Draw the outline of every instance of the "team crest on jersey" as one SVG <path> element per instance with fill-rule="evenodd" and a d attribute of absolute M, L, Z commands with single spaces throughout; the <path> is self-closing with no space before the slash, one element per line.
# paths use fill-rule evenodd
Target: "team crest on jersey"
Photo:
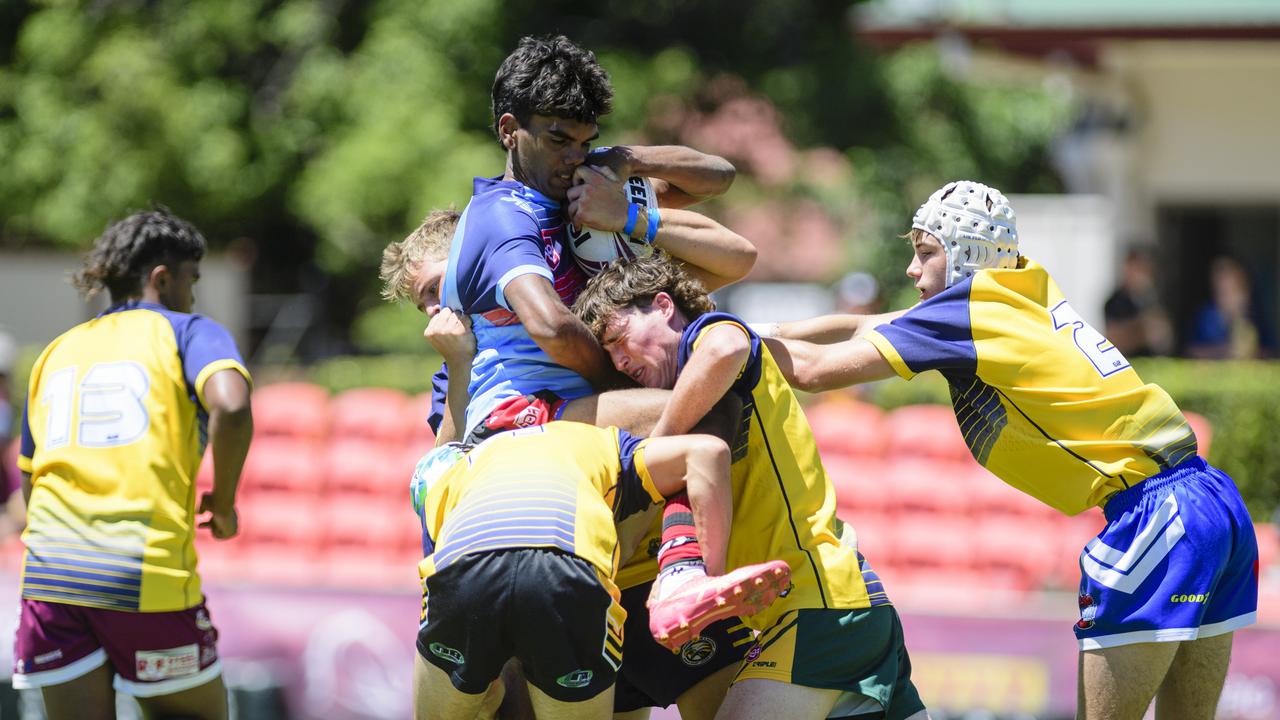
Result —
<path fill-rule="evenodd" d="M 745 658 L 745 662 L 751 662 L 756 660 L 761 654 L 763 649 L 761 645 L 757 644 L 750 649 Z"/>
<path fill-rule="evenodd" d="M 717 647 L 715 642 L 710 638 L 704 636 L 686 642 L 682 647 L 680 653 L 681 661 L 686 665 L 692 667 L 700 666 L 706 663 L 715 655 Z"/>

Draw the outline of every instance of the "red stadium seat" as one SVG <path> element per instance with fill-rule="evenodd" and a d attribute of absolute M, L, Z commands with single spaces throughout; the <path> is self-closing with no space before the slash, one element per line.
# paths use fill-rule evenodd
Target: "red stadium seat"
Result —
<path fill-rule="evenodd" d="M 961 519 L 968 513 L 971 502 L 971 490 L 968 486 L 972 471 L 972 463 L 952 460 L 932 459 L 895 459 L 886 463 L 889 475 L 884 479 L 895 513 L 932 513 L 951 516 Z"/>
<path fill-rule="evenodd" d="M 967 479 L 967 485 L 971 495 L 971 513 L 978 518 L 984 518 L 990 515 L 1001 515 L 1034 518 L 1052 522 L 1063 517 L 1058 511 L 1008 484 L 975 463 L 971 473 Z"/>
<path fill-rule="evenodd" d="M 1209 450 L 1213 435 L 1212 427 L 1207 418 L 1197 413 L 1183 410 L 1183 415 L 1187 420 L 1196 436 L 1197 442 L 1197 452 L 1200 457 L 1205 458 L 1209 457 Z"/>
<path fill-rule="evenodd" d="M 317 385 L 300 382 L 287 382 L 263 386 L 255 390 L 252 397 L 255 432 L 255 436 L 286 436 L 319 440 L 327 434 L 329 418 L 329 396 L 325 389 Z"/>
<path fill-rule="evenodd" d="M 1055 563 L 1053 574 L 1045 579 L 1051 587 L 1074 592 L 1078 590 L 1080 576 L 1079 557 L 1086 544 L 1100 533 L 1105 524 L 1105 518 L 1099 509 L 1093 508 L 1073 517 L 1065 517 L 1060 521 L 1056 532 L 1058 540 L 1058 558 Z"/>
<path fill-rule="evenodd" d="M 958 426 L 955 414 L 951 407 L 942 405 L 913 405 L 897 408 L 889 413 L 885 422 L 885 434 L 888 445 L 887 453 L 894 457 L 933 457 L 959 460 L 972 457 Z"/>
<path fill-rule="evenodd" d="M 1022 589 L 1034 589 L 1054 584 L 1055 570 L 1062 554 L 1061 541 L 1056 525 L 1035 520 L 994 516 L 977 524 L 971 538 L 976 568 L 991 572 L 1008 572 L 1021 578 L 1019 584 Z"/>
<path fill-rule="evenodd" d="M 837 454 L 861 457 L 879 457 L 885 453 L 884 413 L 879 407 L 865 403 L 836 400 L 816 403 L 807 407 L 804 411 L 812 430 L 817 445 L 824 458 Z"/>
<path fill-rule="evenodd" d="M 242 472 L 241 487 L 252 494 L 260 490 L 281 490 L 292 491 L 302 495 L 318 495 L 323 489 L 327 473 L 323 465 L 324 459 L 319 446 L 314 441 L 291 438 L 267 436 L 258 438 L 252 443 Z"/>
<path fill-rule="evenodd" d="M 364 439 L 335 439 L 324 451 L 324 463 L 327 475 L 327 485 L 332 491 L 345 492 L 358 492 L 387 496 L 404 496 L 413 470 L 402 444 L 390 444 Z"/>
<path fill-rule="evenodd" d="M 830 455 L 823 458 L 823 466 L 834 488 L 838 507 L 860 513 L 885 514 L 892 507 L 891 490 L 888 486 L 889 465 L 877 459 L 851 458 L 841 455 Z"/>
<path fill-rule="evenodd" d="M 413 544 L 405 539 L 406 535 L 416 540 L 419 550 L 421 535 L 416 526 L 406 522 L 397 522 L 396 515 L 402 515 L 414 520 L 411 506 L 406 502 L 394 503 L 385 498 L 373 497 L 361 494 L 331 494 L 325 500 L 321 509 L 324 527 L 324 544 L 326 553 L 341 548 L 356 549 L 373 554 L 398 552 Z"/>
<path fill-rule="evenodd" d="M 1255 531 L 1259 548 L 1259 562 L 1260 568 L 1266 568 L 1280 562 L 1280 528 L 1273 524 L 1267 523 L 1255 523 Z"/>
<path fill-rule="evenodd" d="M 964 568 L 971 566 L 972 547 L 971 536 L 974 526 L 966 520 L 948 518 L 930 514 L 906 514 L 897 516 L 893 525 L 892 536 L 896 564 L 914 568 Z"/>
<path fill-rule="evenodd" d="M 300 553 L 319 551 L 325 532 L 322 505 L 318 498 L 283 492 L 260 492 L 238 505 L 241 528 L 240 541 L 253 551 L 260 545 L 276 545 L 289 547 Z"/>
<path fill-rule="evenodd" d="M 390 444 L 400 444 L 406 442 L 413 430 L 413 426 L 405 422 L 406 406 L 411 399 L 401 391 L 384 388 L 358 388 L 341 392 L 333 398 L 330 405 L 330 435 L 336 438 L 363 438 L 380 441 Z"/>

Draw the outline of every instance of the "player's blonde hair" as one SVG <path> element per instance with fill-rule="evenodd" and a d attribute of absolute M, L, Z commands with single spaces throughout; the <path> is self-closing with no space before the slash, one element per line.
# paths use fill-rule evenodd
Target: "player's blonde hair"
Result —
<path fill-rule="evenodd" d="M 432 210 L 425 218 L 419 227 L 403 240 L 389 244 L 383 251 L 379 275 L 383 284 L 382 297 L 391 302 L 412 299 L 412 284 L 418 268 L 424 261 L 437 261 L 447 258 L 459 215 L 454 209 Z"/>
<path fill-rule="evenodd" d="M 630 307 L 648 307 L 658 293 L 664 292 L 672 297 L 676 306 L 688 321 L 715 309 L 715 305 L 700 282 L 687 274 L 681 265 L 671 259 L 665 252 L 658 250 L 648 257 L 626 260 L 616 260 L 591 280 L 574 303 L 573 311 L 590 329 L 597 338 L 602 337 L 610 319 L 617 311 Z"/>

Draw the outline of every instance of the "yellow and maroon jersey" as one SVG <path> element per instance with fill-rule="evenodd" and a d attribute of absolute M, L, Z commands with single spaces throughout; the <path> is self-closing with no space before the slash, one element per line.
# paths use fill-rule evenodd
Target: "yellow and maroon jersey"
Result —
<path fill-rule="evenodd" d="M 928 370 L 938 370 L 947 378 L 960 429 L 975 459 L 1002 480 L 1066 514 L 1076 514 L 1103 503 L 1107 497 L 1196 455 L 1196 436 L 1171 398 L 1160 386 L 1144 383 L 1119 351 L 1077 314 L 1043 267 L 1023 257 L 1017 269 L 982 270 L 865 335 L 904 379 Z"/>
<path fill-rule="evenodd" d="M 861 554 L 839 540 L 844 527 L 835 515 L 835 491 L 825 473 L 810 429 L 796 396 L 760 338 L 735 316 L 713 311 L 697 318 L 684 329 L 678 352 L 678 370 L 682 370 L 708 329 L 728 324 L 742 331 L 750 340 L 750 354 L 731 389 L 743 402 L 742 424 L 731 449 L 734 514 L 727 559 L 728 568 L 778 559 L 789 562 L 794 587 L 765 611 L 743 621 L 757 629 L 765 629 L 786 611 L 810 608 L 854 609 L 890 604 L 879 579 Z"/>
<path fill-rule="evenodd" d="M 665 500 L 654 485 L 644 461 L 645 441 L 614 427 L 602 428 L 575 422 L 560 421 L 499 434 L 478 445 L 428 489 L 423 515 L 430 553 L 418 566 L 424 580 L 466 554 L 513 548 L 552 547 L 591 563 L 614 592 L 612 580 L 618 571 L 619 551 L 615 522 Z"/>
<path fill-rule="evenodd" d="M 159 305 L 131 302 L 116 306 L 61 335 L 46 348 L 33 366 L 24 416 L 20 468 L 32 476 L 22 587 L 23 598 L 119 610 L 149 612 L 184 610 L 203 601 L 195 554 L 195 478 L 207 440 L 204 384 L 214 372 L 230 369 L 249 377 L 229 332 L 204 316 L 173 312 Z"/>

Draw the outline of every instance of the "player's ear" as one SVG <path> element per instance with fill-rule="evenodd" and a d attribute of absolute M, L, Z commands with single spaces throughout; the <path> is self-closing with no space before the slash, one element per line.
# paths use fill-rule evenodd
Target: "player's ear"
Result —
<path fill-rule="evenodd" d="M 512 113 L 505 113 L 498 119 L 498 132 L 501 143 L 508 150 L 514 150 L 516 145 L 515 133 L 520 127 L 520 122 Z"/>
<path fill-rule="evenodd" d="M 171 279 L 171 274 L 167 265 L 161 264 L 156 266 L 148 273 L 147 284 L 157 290 L 162 292 L 166 290 Z"/>
<path fill-rule="evenodd" d="M 669 319 L 673 317 L 677 309 L 674 300 L 671 295 L 665 292 L 660 292 L 655 295 L 651 306 L 655 308 L 663 315 L 664 319 Z"/>

